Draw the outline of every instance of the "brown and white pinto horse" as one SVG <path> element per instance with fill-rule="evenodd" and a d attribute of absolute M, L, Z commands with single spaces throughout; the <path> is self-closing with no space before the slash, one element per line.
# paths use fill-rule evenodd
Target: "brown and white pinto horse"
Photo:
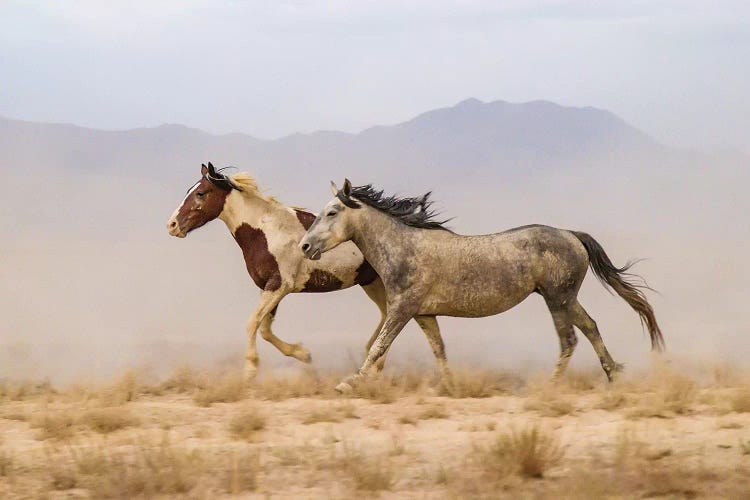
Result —
<path fill-rule="evenodd" d="M 261 336 L 275 346 L 281 353 L 307 363 L 311 361 L 310 353 L 300 344 L 288 344 L 274 335 L 271 328 L 279 303 L 287 294 L 299 292 L 309 293 L 337 291 L 359 284 L 381 312 L 381 319 L 366 346 L 368 351 L 381 328 L 386 314 L 386 301 L 385 290 L 381 280 L 353 242 L 343 244 L 316 261 L 307 260 L 297 245 L 315 219 L 315 215 L 298 208 L 287 207 L 274 198 L 261 193 L 253 177 L 246 173 L 240 173 L 230 176 L 220 173 L 210 162 L 201 168 L 202 177 L 188 192 L 184 200 L 169 219 L 167 226 L 170 235 L 182 238 L 192 231 L 217 218 L 224 222 L 242 250 L 247 270 L 255 284 L 261 289 L 261 299 L 247 323 L 248 344 L 246 353 L 245 372 L 246 379 L 252 379 L 257 372 L 258 360 L 256 345 L 256 333 L 259 328 Z M 436 356 L 443 351 L 443 342 L 439 334 L 424 330 Z M 382 370 L 383 362 L 377 367 Z"/>

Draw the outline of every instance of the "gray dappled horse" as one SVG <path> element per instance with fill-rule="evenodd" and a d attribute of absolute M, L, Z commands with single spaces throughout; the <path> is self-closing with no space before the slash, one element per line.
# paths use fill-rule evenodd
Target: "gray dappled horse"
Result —
<path fill-rule="evenodd" d="M 245 365 L 245 377 L 250 380 L 257 373 L 258 359 L 256 344 L 256 333 L 259 328 L 261 336 L 285 355 L 310 363 L 310 353 L 300 344 L 288 344 L 274 335 L 271 328 L 280 301 L 290 293 L 309 293 L 330 292 L 360 285 L 381 311 L 381 320 L 367 344 L 368 351 L 384 321 L 386 308 L 385 293 L 381 280 L 353 243 L 343 245 L 325 259 L 314 262 L 305 259 L 297 244 L 316 216 L 299 208 L 285 206 L 273 197 L 262 194 L 254 178 L 245 172 L 229 176 L 217 171 L 210 162 L 201 168 L 201 177 L 188 191 L 186 197 L 167 222 L 168 233 L 182 239 L 190 232 L 217 218 L 224 221 L 242 251 L 248 274 L 261 290 L 260 301 L 247 323 L 248 342 Z M 424 330 L 431 345 L 442 345 L 442 340 L 433 338 L 436 332 Z M 376 368 L 382 369 L 382 362 Z"/>
<path fill-rule="evenodd" d="M 459 235 L 444 227 L 444 222 L 436 221 L 430 208 L 429 193 L 420 198 L 387 197 L 369 185 L 353 187 L 347 179 L 341 191 L 331 182 L 335 196 L 318 215 L 299 245 L 309 259 L 315 260 L 344 242 L 353 241 L 384 282 L 387 299 L 386 319 L 358 374 L 343 381 L 336 389 L 345 393 L 360 376 L 367 375 L 409 320 L 414 317 L 424 329 L 433 332 L 433 338 L 440 338 L 436 316 L 483 317 L 501 313 L 517 305 L 533 292 L 542 295 L 551 313 L 560 341 L 561 351 L 554 376 L 564 373 L 577 342 L 574 326 L 581 330 L 591 343 L 609 380 L 623 367 L 614 361 L 604 345 L 596 324 L 576 298 L 589 265 L 604 286 L 612 289 L 636 311 L 649 332 L 653 349 L 662 350 L 664 341 L 653 311 L 641 289 L 647 286 L 637 284 L 628 270 L 632 263 L 619 268 L 612 263 L 598 242 L 588 234 L 540 225 L 525 226 L 494 234 L 474 236 Z M 441 365 L 445 368 L 445 352 L 440 344 Z"/>

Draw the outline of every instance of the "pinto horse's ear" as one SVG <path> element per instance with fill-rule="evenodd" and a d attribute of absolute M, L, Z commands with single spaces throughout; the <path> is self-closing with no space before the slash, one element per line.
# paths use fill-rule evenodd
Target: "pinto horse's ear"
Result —
<path fill-rule="evenodd" d="M 204 164 L 202 164 L 201 167 L 201 175 L 205 177 L 208 172 L 208 169 L 206 165 Z"/>
<path fill-rule="evenodd" d="M 352 187 L 351 182 L 347 179 L 345 179 L 344 184 L 342 189 L 343 193 L 347 198 L 351 196 L 352 192 Z"/>
<path fill-rule="evenodd" d="M 331 189 L 334 196 L 338 195 L 339 190 L 335 183 L 332 181 L 330 181 Z"/>
<path fill-rule="evenodd" d="M 210 176 L 212 177 L 216 177 L 216 171 L 214 167 L 210 161 L 208 164 L 208 171 Z"/>

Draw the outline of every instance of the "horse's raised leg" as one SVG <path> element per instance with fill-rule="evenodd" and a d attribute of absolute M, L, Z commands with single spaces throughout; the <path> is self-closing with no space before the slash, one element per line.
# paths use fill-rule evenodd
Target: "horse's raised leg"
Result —
<path fill-rule="evenodd" d="M 311 356 L 308 350 L 300 344 L 290 344 L 280 339 L 273 333 L 271 327 L 278 309 L 278 305 L 264 317 L 260 324 L 260 333 L 263 339 L 270 343 L 286 356 L 293 357 L 305 363 L 311 363 Z"/>
<path fill-rule="evenodd" d="M 355 382 L 364 376 L 368 375 L 380 358 L 387 352 L 396 336 L 398 335 L 409 320 L 414 316 L 413 309 L 408 309 L 404 307 L 396 307 L 392 306 L 388 308 L 387 317 L 379 334 L 370 349 L 367 357 L 356 375 L 348 377 L 336 386 L 336 390 L 341 393 L 346 393 L 351 391 Z"/>
<path fill-rule="evenodd" d="M 553 380 L 557 380 L 566 371 L 568 364 L 577 344 L 577 337 L 574 331 L 572 322 L 569 314 L 566 310 L 550 306 L 550 310 L 555 328 L 559 337 L 560 345 L 560 355 L 553 374 Z"/>
<path fill-rule="evenodd" d="M 256 336 L 259 326 L 268 313 L 274 310 L 280 301 L 287 293 L 281 289 L 274 291 L 262 291 L 260 301 L 247 323 L 246 330 L 248 337 L 248 343 L 245 358 L 244 376 L 246 381 L 253 380 L 257 372 L 259 359 L 257 353 Z"/>
<path fill-rule="evenodd" d="M 450 373 L 447 364 L 447 360 L 444 343 L 440 331 L 438 323 L 435 316 L 418 316 L 414 318 L 424 332 L 427 337 L 441 372 L 441 375 L 445 382 L 450 381 Z"/>
<path fill-rule="evenodd" d="M 612 381 L 615 373 L 623 370 L 623 365 L 615 362 L 606 348 L 602 339 L 596 323 L 587 313 L 576 299 L 569 305 L 569 314 L 573 324 L 581 330 L 591 343 L 600 361 L 602 367 L 609 381 Z"/>

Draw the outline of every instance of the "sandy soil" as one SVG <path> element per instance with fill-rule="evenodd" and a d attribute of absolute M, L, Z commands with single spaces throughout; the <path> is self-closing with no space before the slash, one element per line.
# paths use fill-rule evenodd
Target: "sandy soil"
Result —
<path fill-rule="evenodd" d="M 330 389 L 336 377 L 295 376 L 278 380 L 268 377 L 249 389 L 231 375 L 215 376 L 184 370 L 165 382 L 148 384 L 132 373 L 107 386 L 81 386 L 57 390 L 43 384 L 6 383 L 0 389 L 0 498 L 136 497 L 193 497 L 346 498 L 370 496 L 389 498 L 614 498 L 653 497 L 678 498 L 750 498 L 750 385 L 724 371 L 691 378 L 664 368 L 642 377 L 607 386 L 598 373 L 575 374 L 559 385 L 517 379 L 506 374 L 460 373 L 450 389 L 432 388 L 418 375 L 382 377 L 351 396 L 336 396 Z"/>

